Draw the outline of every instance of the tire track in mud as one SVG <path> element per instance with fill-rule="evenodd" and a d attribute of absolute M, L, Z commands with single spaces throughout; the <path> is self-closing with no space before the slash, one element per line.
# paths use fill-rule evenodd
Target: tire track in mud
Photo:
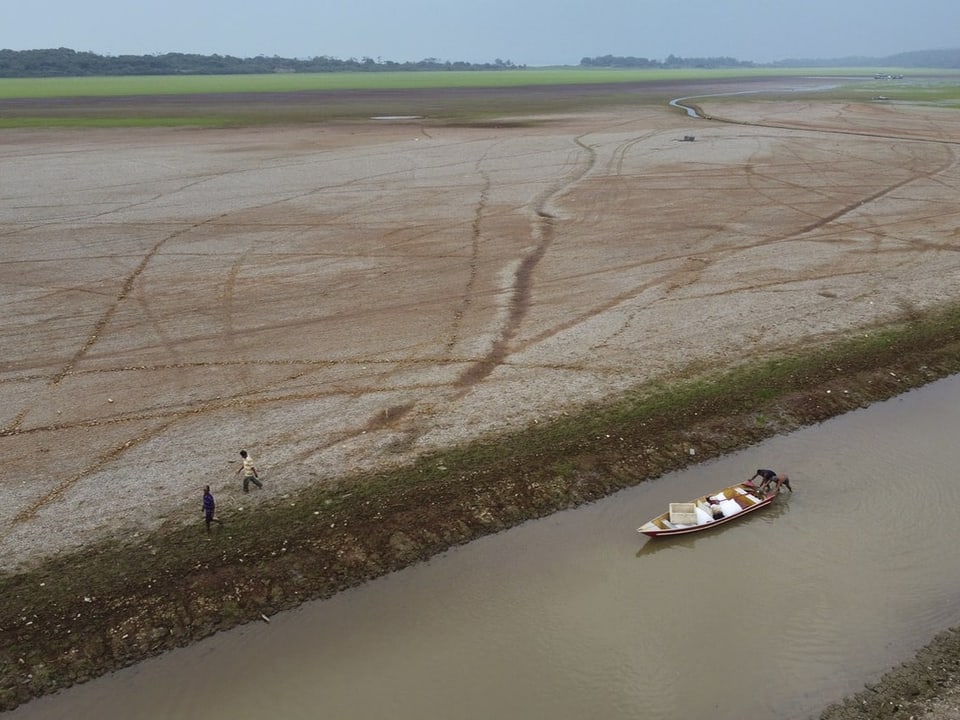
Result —
<path fill-rule="evenodd" d="M 584 178 L 598 163 L 597 151 L 583 142 L 583 136 L 577 136 L 573 141 L 587 153 L 588 161 L 567 177 L 563 183 L 541 194 L 533 204 L 538 219 L 534 234 L 540 241 L 526 257 L 515 274 L 508 318 L 504 329 L 485 358 L 475 363 L 463 373 L 456 383 L 461 389 L 457 396 L 462 396 L 469 388 L 489 375 L 498 365 L 502 364 L 529 306 L 533 272 L 553 242 L 556 217 L 546 210 L 550 201 Z M 689 275 L 689 269 L 681 269 L 615 296 L 604 303 L 532 337 L 513 350 L 528 348 L 614 308 L 641 293 L 658 286 L 671 283 L 672 277 Z M 606 164 L 608 174 L 622 175 L 626 154 L 640 142 L 660 134 L 658 129 L 622 142 L 613 150 Z M 575 370 L 584 370 L 580 365 L 561 364 L 557 365 L 523 365 L 528 367 Z M 652 263 L 660 263 L 671 258 L 659 258 L 638 263 L 637 267 L 644 267 Z"/>
<path fill-rule="evenodd" d="M 933 180 L 940 175 L 956 165 L 956 155 L 954 149 L 947 146 L 947 157 L 935 168 L 928 171 L 913 171 L 912 176 L 886 186 L 856 201 L 839 208 L 834 212 L 820 218 L 779 240 L 786 240 L 793 239 L 821 228 L 859 209 L 864 205 L 874 202 L 904 187 L 923 179 Z"/>
<path fill-rule="evenodd" d="M 209 222 L 208 220 L 173 233 L 159 240 L 143 257 L 136 267 L 124 280 L 117 295 L 97 320 L 84 342 L 62 368 L 49 381 L 50 387 L 59 384 L 88 353 L 98 340 L 103 331 L 114 317 L 120 305 L 130 294 L 137 281 L 142 275 L 151 261 L 167 242 Z"/>
<path fill-rule="evenodd" d="M 922 178 L 932 179 L 937 175 L 943 173 L 956 162 L 953 146 L 960 144 L 957 140 L 918 137 L 911 135 L 903 135 L 836 128 L 825 128 L 801 123 L 750 121 L 734 120 L 713 115 L 707 116 L 698 107 L 696 117 L 726 124 L 750 127 L 764 127 L 772 129 L 790 129 L 819 134 L 829 134 L 882 139 L 891 139 L 906 143 L 921 143 L 941 145 L 947 150 L 949 157 L 933 170 L 926 171 L 915 168 L 911 170 L 913 176 L 889 185 L 865 197 L 859 199 L 840 208 L 835 212 L 817 219 L 787 236 L 767 241 L 774 242 L 791 239 L 821 228 L 860 208 L 864 205 L 882 198 Z M 793 206 L 758 190 L 754 187 L 753 189 L 772 202 L 788 207 L 799 213 L 810 214 L 804 210 Z M 778 180 L 786 186 L 793 186 L 805 190 L 810 190 L 805 186 Z M 802 159 L 794 153 L 796 157 L 815 173 L 810 162 Z M 939 129 L 929 121 L 931 129 L 936 133 Z M 836 117 L 842 117 L 842 112 L 838 109 Z M 753 175 L 753 166 L 748 167 Z M 694 98 L 681 98 L 687 100 Z"/>
<path fill-rule="evenodd" d="M 483 225 L 489 202 L 489 196 L 493 185 L 490 175 L 484 170 L 484 164 L 496 144 L 487 148 L 474 164 L 474 171 L 482 181 L 470 226 L 469 255 L 467 262 L 467 277 L 460 295 L 460 301 L 453 311 L 452 321 L 441 357 L 427 360 L 412 358 L 392 362 L 391 369 L 377 376 L 377 380 L 383 383 L 398 372 L 413 364 L 422 364 L 429 367 L 441 365 L 462 365 L 469 360 L 454 357 L 453 352 L 462 338 L 463 325 L 473 303 L 475 290 L 480 270 L 479 261 L 484 230 Z M 435 413 L 432 404 L 411 401 L 386 407 L 372 414 L 364 425 L 330 438 L 315 449 L 325 449 L 366 433 L 392 429 L 402 434 L 392 443 L 395 449 L 412 446 L 424 431 L 423 419 Z M 316 450 L 309 450 L 302 453 L 295 460 L 304 461 Z M 378 388 L 367 387 L 364 392 L 382 392 L 386 386 Z M 416 384 L 403 386 L 405 390 L 425 388 Z M 430 385 L 430 389 L 447 388 L 448 382 L 437 385 Z M 403 419 L 412 417 L 419 419 L 401 425 Z"/>
<path fill-rule="evenodd" d="M 470 267 L 468 279 L 460 308 L 455 313 L 454 324 L 446 343 L 447 355 L 438 362 L 462 365 L 469 360 L 453 358 L 449 355 L 459 338 L 462 320 L 472 300 L 472 291 L 476 280 L 481 230 L 480 226 L 491 184 L 490 178 L 483 174 L 483 183 L 480 198 L 472 225 Z M 244 208 L 244 212 L 280 206 L 297 199 L 308 198 L 326 191 L 339 190 L 369 183 L 377 180 L 397 178 L 416 171 L 417 167 L 415 163 L 409 168 L 359 176 L 340 182 L 314 187 L 265 202 L 253 207 Z M 234 353 L 236 335 L 233 306 L 233 301 L 237 280 L 245 264 L 245 256 L 237 258 L 230 268 L 221 294 L 222 308 L 221 314 L 229 353 Z M 374 384 L 366 388 L 362 393 L 372 393 L 397 390 L 387 382 L 389 378 L 412 364 L 437 365 L 437 359 L 423 360 L 408 357 L 388 360 L 356 358 L 352 363 L 362 367 L 382 365 L 385 370 L 374 378 Z M 395 423 L 414 409 L 414 403 L 402 403 L 372 414 L 366 424 L 325 443 L 323 447 L 331 446 L 374 429 L 381 429 Z M 238 400 L 232 404 L 247 407 L 273 403 L 334 397 L 345 394 L 354 395 L 359 391 L 334 390 L 308 393 L 283 393 L 279 396 L 264 397 L 248 400 Z M 244 388 L 244 396 L 249 397 L 267 392 L 271 383 L 254 386 L 249 382 L 251 375 L 246 369 L 265 364 L 277 364 L 273 361 L 250 361 L 238 360 L 230 363 L 212 363 L 218 365 L 240 366 Z M 319 365 L 343 364 L 343 361 L 294 361 L 287 363 L 302 367 L 297 374 L 279 379 L 276 383 L 286 383 L 295 377 L 301 377 L 313 371 Z M 310 164 L 310 160 L 276 164 L 272 169 L 289 164 L 297 166 Z M 411 390 L 433 388 L 432 384 L 403 386 Z M 455 166 L 462 163 L 458 159 L 443 166 Z"/>
<path fill-rule="evenodd" d="M 739 120 L 712 115 L 706 115 L 698 110 L 695 118 L 719 123 L 747 127 L 758 127 L 814 133 L 818 135 L 826 134 L 900 141 L 902 142 L 960 145 L 960 139 L 955 140 L 951 139 L 885 132 L 874 130 L 856 130 L 848 128 L 829 127 L 810 123 L 803 123 L 784 121 L 758 121 Z M 843 115 L 838 110 L 837 117 Z"/>
<path fill-rule="evenodd" d="M 48 378 L 47 387 L 57 386 L 90 351 L 115 315 L 120 305 L 130 294 L 136 282 L 165 243 L 174 238 L 186 233 L 204 223 L 179 230 L 161 239 L 146 253 L 136 267 L 124 280 L 116 296 L 95 322 L 87 337 L 66 363 L 52 376 Z M 32 407 L 28 406 L 20 411 L 2 432 L 8 434 L 18 428 Z"/>
<path fill-rule="evenodd" d="M 509 353 L 510 344 L 517 333 L 529 309 L 533 285 L 533 274 L 554 240 L 556 218 L 548 209 L 549 203 L 587 175 L 597 165 L 597 151 L 585 143 L 582 135 L 574 138 L 574 142 L 584 153 L 584 159 L 575 166 L 559 184 L 546 190 L 532 202 L 532 209 L 535 216 L 531 233 L 535 243 L 531 251 L 522 258 L 509 286 L 506 317 L 500 331 L 494 338 L 486 355 L 464 371 L 453 385 L 459 388 L 458 397 L 468 392 L 470 388 L 491 374 L 504 360 Z"/>
<path fill-rule="evenodd" d="M 222 333 L 224 345 L 229 356 L 233 356 L 236 352 L 233 301 L 237 278 L 242 267 L 246 260 L 246 253 L 234 260 L 229 267 L 226 280 L 221 297 L 221 317 L 224 323 L 224 329 Z M 245 386 L 249 386 L 250 373 L 246 371 L 246 365 L 241 370 L 240 380 Z"/>
<path fill-rule="evenodd" d="M 129 450 L 152 439 L 177 421 L 173 420 L 165 425 L 133 438 L 113 447 L 90 464 L 78 472 L 59 483 L 52 489 L 18 512 L 13 518 L 14 523 L 21 523 L 32 519 L 41 509 L 59 499 L 79 482 L 101 470 Z"/>
<path fill-rule="evenodd" d="M 552 198 L 586 175 L 596 163 L 596 152 L 577 138 L 575 144 L 587 151 L 588 161 L 567 175 L 561 184 L 542 193 L 531 203 L 535 216 L 532 235 L 537 239 L 536 245 L 520 262 L 512 280 L 507 317 L 499 334 L 494 338 L 486 355 L 481 360 L 453 357 L 452 352 L 461 338 L 463 321 L 470 309 L 479 269 L 479 257 L 483 235 L 483 222 L 493 181 L 481 166 L 490 151 L 477 160 L 476 171 L 483 181 L 470 226 L 470 251 L 467 280 L 463 288 L 459 305 L 454 311 L 453 323 L 441 358 L 415 361 L 429 366 L 472 364 L 453 384 L 461 395 L 467 388 L 487 376 L 504 359 L 510 341 L 515 334 L 529 306 L 533 272 L 552 242 L 554 217 L 546 208 Z M 389 407 L 372 415 L 364 426 L 328 439 L 322 446 L 327 447 L 364 433 L 398 426 L 399 421 L 415 413 L 419 415 L 432 413 L 429 407 L 418 407 L 416 403 L 410 402 Z M 405 429 L 406 438 L 402 443 L 410 445 L 422 431 L 412 426 Z M 394 361 L 394 369 L 380 380 L 396 373 L 398 365 L 409 365 L 411 361 Z M 429 386 L 433 388 L 449 387 L 449 382 Z M 310 455 L 313 451 L 303 451 L 301 461 Z"/>
<path fill-rule="evenodd" d="M 385 369 L 373 378 L 362 391 L 353 391 L 351 395 L 399 391 L 388 381 L 411 366 L 461 365 L 469 361 L 453 357 L 453 352 L 461 339 L 463 324 L 473 302 L 478 276 L 484 217 L 487 211 L 492 182 L 483 165 L 495 145 L 490 145 L 474 163 L 474 171 L 481 180 L 480 189 L 470 226 L 469 253 L 467 264 L 467 277 L 443 345 L 443 352 L 439 358 L 426 359 L 409 355 L 386 361 L 358 361 L 363 367 L 385 365 Z M 411 446 L 422 433 L 422 422 L 400 423 L 406 418 L 413 416 L 428 416 L 433 414 L 432 404 L 408 401 L 394 404 L 373 412 L 364 423 L 328 438 L 321 444 L 298 454 L 293 461 L 304 461 L 318 450 L 329 448 L 350 439 L 372 432 L 393 429 L 402 435 L 392 443 L 395 448 Z M 403 391 L 445 388 L 449 384 L 444 382 L 437 384 L 404 384 Z M 353 179 L 344 185 L 352 185 L 381 177 L 392 177 L 396 172 Z M 431 167 L 455 167 L 461 164 L 460 159 Z M 424 236 L 436 232 L 436 227 L 425 227 Z M 417 344 L 428 346 L 432 343 L 425 342 Z M 417 165 L 411 169 L 416 173 Z"/>
<path fill-rule="evenodd" d="M 477 382 L 502 360 L 508 342 L 515 332 L 529 304 L 529 289 L 533 272 L 552 240 L 552 216 L 545 208 L 550 199 L 588 172 L 594 162 L 593 151 L 577 140 L 578 144 L 592 154 L 589 165 L 567 177 L 561 185 L 538 196 L 532 203 L 536 217 L 533 234 L 540 239 L 532 251 L 522 259 L 514 277 L 511 307 L 500 335 L 494 339 L 490 350 L 483 359 L 453 357 L 453 351 L 462 338 L 463 324 L 471 308 L 479 272 L 479 262 L 484 232 L 484 222 L 493 181 L 483 166 L 493 148 L 488 148 L 475 162 L 475 172 L 482 181 L 470 226 L 470 249 L 467 264 L 467 277 L 462 289 L 458 306 L 453 310 L 453 318 L 441 357 L 428 359 L 398 359 L 389 363 L 391 369 L 378 376 L 378 386 L 365 388 L 364 393 L 390 391 L 396 390 L 385 381 L 410 364 L 429 366 L 471 364 L 465 375 L 478 366 L 484 369 L 475 377 Z M 330 447 L 348 439 L 368 432 L 393 428 L 405 437 L 394 444 L 411 445 L 422 433 L 421 422 L 401 424 L 401 420 L 415 415 L 421 417 L 433 414 L 432 405 L 407 402 L 387 407 L 372 414 L 365 424 L 326 440 L 321 447 Z M 444 382 L 428 386 L 434 389 L 449 387 L 451 383 Z M 311 451 L 304 451 L 304 457 L 310 456 Z M 499 358 L 490 365 L 490 358 Z M 416 387 L 404 385 L 404 390 Z M 453 386 L 462 385 L 459 379 Z"/>
<path fill-rule="evenodd" d="M 471 306 L 479 269 L 480 246 L 483 233 L 483 220 L 487 207 L 492 183 L 488 174 L 482 167 L 489 154 L 490 148 L 475 162 L 475 170 L 482 179 L 482 185 L 475 208 L 471 224 L 470 245 L 470 256 L 468 262 L 468 277 L 463 289 L 459 305 L 454 311 L 453 323 L 449 337 L 445 344 L 445 356 L 450 356 L 460 339 L 463 321 Z"/>
<path fill-rule="evenodd" d="M 586 146 L 579 138 L 574 141 L 589 153 L 589 164 L 567 175 L 562 184 L 538 196 L 532 203 L 535 215 L 534 236 L 538 238 L 537 246 L 521 261 L 512 283 L 511 301 L 504 327 L 494 339 L 486 356 L 478 361 L 474 358 L 457 358 L 451 355 L 461 339 L 463 323 L 471 307 L 479 270 L 479 260 L 483 236 L 483 225 L 493 181 L 482 167 L 492 148 L 487 150 L 475 163 L 475 171 L 482 180 L 470 227 L 470 248 L 466 279 L 458 305 L 453 312 L 453 318 L 441 357 L 428 359 L 407 358 L 385 361 L 391 368 L 377 377 L 378 386 L 365 388 L 362 393 L 396 391 L 385 381 L 413 363 L 427 366 L 472 364 L 454 384 L 462 388 L 482 379 L 503 359 L 507 346 L 528 308 L 532 273 L 552 241 L 552 216 L 545 208 L 551 198 L 584 176 L 595 165 L 595 150 Z M 413 401 L 387 407 L 372 414 L 365 424 L 327 439 L 319 449 L 333 446 L 345 440 L 371 431 L 395 428 L 406 434 L 402 444 L 412 444 L 422 431 L 412 424 L 400 429 L 400 421 L 412 415 L 428 415 L 433 413 L 429 405 L 420 406 Z M 366 177 L 352 180 L 343 185 L 350 185 L 370 180 Z M 434 389 L 451 386 L 448 382 L 428 386 Z M 300 459 L 308 458 L 315 450 L 305 450 Z M 478 374 L 470 375 L 477 368 L 482 368 Z M 405 385 L 403 389 L 413 389 L 417 387 Z"/>
<path fill-rule="evenodd" d="M 589 308 L 582 313 L 542 332 L 526 341 L 522 347 L 530 347 L 602 314 L 656 287 L 665 286 L 667 291 L 696 282 L 706 268 L 713 263 L 718 256 L 728 254 L 730 249 L 726 248 L 717 251 L 700 253 L 707 256 L 693 258 L 683 254 L 672 257 L 660 257 L 639 263 L 638 268 L 669 261 L 685 259 L 697 262 L 697 266 L 679 268 L 610 298 L 602 304 Z M 938 166 L 930 170 L 912 170 L 912 176 L 888 185 L 867 196 L 850 203 L 786 235 L 749 244 L 751 248 L 792 240 L 824 227 L 869 203 L 889 195 L 904 187 L 923 179 L 933 180 L 957 165 L 956 153 L 953 147 L 956 141 L 944 141 L 948 156 Z M 937 142 L 933 140 L 852 132 L 853 135 L 888 138 L 910 142 Z M 739 123 L 735 121 L 722 121 L 734 124 L 779 128 L 779 125 L 766 125 L 762 123 Z M 736 291 L 723 291 L 708 294 L 704 297 L 723 297 Z M 957 250 L 936 243 L 931 250 Z M 622 154 L 633 144 L 628 142 L 617 149 Z M 771 202 L 792 207 L 773 198 L 767 197 Z M 943 182 L 944 187 L 952 189 L 955 185 Z M 784 280 L 780 279 L 770 285 L 782 285 Z M 748 176 L 754 173 L 752 166 L 748 166 Z M 800 128 L 806 130 L 820 132 L 814 128 Z M 610 161 L 609 167 L 614 168 L 614 160 Z M 864 273 L 858 271 L 850 274 L 859 275 Z M 807 212 L 797 208 L 791 208 L 799 212 Z M 840 277 L 834 273 L 827 277 Z"/>
<path fill-rule="evenodd" d="M 947 157 L 935 168 L 928 170 L 917 168 L 911 169 L 911 176 L 883 187 L 877 191 L 839 208 L 832 213 L 818 218 L 814 221 L 785 236 L 762 241 L 759 245 L 794 239 L 823 227 L 859 209 L 864 205 L 878 200 L 891 194 L 904 187 L 923 179 L 934 181 L 952 167 L 956 167 L 957 162 L 955 146 L 960 145 L 960 140 L 918 137 L 913 135 L 904 135 L 814 126 L 781 122 L 742 121 L 713 116 L 706 117 L 698 110 L 698 117 L 728 124 L 752 127 L 767 127 L 773 129 L 791 129 L 820 134 L 835 134 L 888 140 L 890 139 L 905 143 L 921 143 L 942 146 L 947 153 Z M 806 212 L 765 195 L 768 199 L 800 212 Z M 934 135 L 940 130 L 931 119 L 928 123 Z M 941 183 L 945 188 L 954 189 L 954 184 Z M 836 116 L 840 117 L 842 113 L 838 111 Z"/>
<path fill-rule="evenodd" d="M 89 353 L 112 320 L 123 301 L 129 297 L 135 285 L 152 260 L 166 243 L 216 219 L 209 218 L 204 221 L 176 231 L 159 240 L 141 259 L 137 266 L 127 275 L 115 297 L 98 318 L 84 341 L 59 371 L 47 380 L 46 387 L 51 388 L 57 386 L 69 375 L 73 373 L 75 367 Z M 96 472 L 131 448 L 160 434 L 169 424 L 139 437 L 126 441 L 75 474 L 58 484 L 55 488 L 15 515 L 14 522 L 22 522 L 34 517 L 40 509 L 59 498 L 77 483 Z M 33 405 L 28 405 L 21 409 L 9 424 L 0 431 L 0 437 L 17 434 Z"/>
<path fill-rule="evenodd" d="M 33 222 L 29 224 L 21 225 L 14 224 L 9 230 L 0 231 L 0 237 L 20 234 L 42 228 L 48 228 L 60 225 L 67 225 L 81 221 L 89 221 L 109 216 L 119 212 L 133 209 L 145 206 L 176 193 L 182 192 L 198 185 L 202 184 L 219 175 L 206 176 L 180 186 L 173 192 L 159 192 L 150 197 L 127 204 L 107 208 L 97 212 L 87 213 L 80 213 L 67 219 L 59 218 Z M 98 191 L 113 187 L 125 187 L 127 186 L 97 186 Z M 106 205 L 106 202 L 99 202 L 98 205 Z M 184 223 L 174 223 L 180 227 Z M 61 206 L 52 205 L 53 209 Z"/>
<path fill-rule="evenodd" d="M 205 413 L 234 409 L 252 402 L 258 405 L 264 405 L 295 401 L 313 400 L 342 396 L 353 396 L 363 393 L 386 393 L 396 391 L 395 386 L 385 384 L 372 386 L 361 391 L 336 388 L 316 391 L 281 391 L 271 396 L 251 400 L 251 395 L 266 391 L 264 386 L 252 391 L 179 405 L 168 410 L 159 409 L 148 412 L 127 412 L 112 417 L 88 419 L 0 431 L 0 437 L 8 437 L 166 419 L 192 417 Z M 203 369 L 241 366 L 287 366 L 300 369 L 298 376 L 326 367 L 351 365 L 363 368 L 376 365 L 395 366 L 399 362 L 409 365 L 420 365 L 426 368 L 434 367 L 440 364 L 463 365 L 476 359 L 466 357 L 425 358 L 400 361 L 380 358 L 359 358 L 351 361 L 294 359 L 277 360 L 180 363 L 173 365 L 141 366 L 103 370 L 80 371 L 74 375 L 134 372 L 145 373 L 184 369 Z M 449 387 L 449 381 L 407 383 L 402 389 L 425 390 Z M 519 367 L 532 368 L 571 368 L 568 363 L 522 363 Z M 290 380 L 289 374 L 279 382 Z M 390 375 L 389 371 L 384 371 L 384 378 Z"/>
<path fill-rule="evenodd" d="M 187 227 L 182 227 L 182 223 L 178 223 L 179 229 L 163 237 L 146 253 L 137 266 L 125 279 L 116 297 L 94 324 L 92 331 L 63 367 L 52 377 L 47 378 L 47 387 L 53 387 L 59 384 L 87 354 L 96 343 L 100 335 L 115 315 L 120 303 L 129 296 L 135 284 L 153 258 L 168 241 L 187 233 L 216 219 L 209 218 L 199 223 L 195 223 Z M 149 198 L 135 202 L 82 216 L 86 220 L 109 216 L 117 212 L 147 205 L 169 194 L 157 193 Z M 15 433 L 33 406 L 27 404 L 14 417 L 9 424 L 0 430 L 0 437 Z M 176 192 L 180 192 L 207 181 L 207 176 L 178 187 Z M 26 230 L 54 225 L 62 225 L 64 220 L 53 220 L 34 224 Z M 19 228 L 16 232 L 21 232 L 25 228 Z"/>
<path fill-rule="evenodd" d="M 532 275 L 554 239 L 556 217 L 546 209 L 551 201 L 581 180 L 598 165 L 598 151 L 583 142 L 583 135 L 573 139 L 579 147 L 586 151 L 587 159 L 560 184 L 542 193 L 532 205 L 537 218 L 533 234 L 538 240 L 537 245 L 522 261 L 514 276 L 507 320 L 503 329 L 484 358 L 476 362 L 464 372 L 456 382 L 460 389 L 456 396 L 462 396 L 471 387 L 485 378 L 503 363 L 509 351 L 527 348 L 605 312 L 651 288 L 670 283 L 672 277 L 689 275 L 689 269 L 682 269 L 611 298 L 607 302 L 525 341 L 520 347 L 511 348 L 511 344 L 528 310 L 532 288 Z M 607 162 L 607 172 L 621 175 L 626 155 L 635 145 L 660 133 L 655 130 L 622 142 L 615 148 Z M 663 257 L 652 261 L 639 263 L 640 267 L 664 261 Z M 583 370 L 580 366 L 565 364 L 564 369 Z"/>
<path fill-rule="evenodd" d="M 601 315 L 652 289 L 663 286 L 668 294 L 673 289 L 696 282 L 703 272 L 714 261 L 703 257 L 691 257 L 685 253 L 672 256 L 661 256 L 639 262 L 631 266 L 620 266 L 621 271 L 624 267 L 643 268 L 663 263 L 681 260 L 686 261 L 686 266 L 673 270 L 621 293 L 612 296 L 600 305 L 594 306 L 582 313 L 531 337 L 520 347 L 514 349 L 526 349 Z M 622 175 L 623 166 L 627 153 L 636 145 L 642 141 L 661 134 L 661 130 L 654 130 L 626 141 L 617 146 L 606 164 L 608 174 Z M 620 327 L 607 338 L 621 334 L 632 319 L 641 309 L 631 311 Z M 556 368 L 581 371 L 585 369 L 579 364 L 565 364 Z M 604 345 L 604 341 L 595 347 Z"/>
<path fill-rule="evenodd" d="M 642 142 L 657 135 L 658 131 L 654 130 L 631 138 L 619 144 L 612 154 L 606 165 L 607 175 L 621 176 L 623 173 L 623 166 L 627 154 L 633 147 Z"/>

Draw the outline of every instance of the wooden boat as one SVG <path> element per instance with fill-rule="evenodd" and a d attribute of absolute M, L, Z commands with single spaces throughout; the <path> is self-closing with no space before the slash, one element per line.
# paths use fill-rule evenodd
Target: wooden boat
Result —
<path fill-rule="evenodd" d="M 657 537 L 686 534 L 706 530 L 732 521 L 771 504 L 776 497 L 776 493 L 768 490 L 765 495 L 753 483 L 740 483 L 716 492 L 702 496 L 691 502 L 679 503 L 670 503 L 668 511 L 652 519 L 638 528 L 638 532 L 653 537 Z"/>

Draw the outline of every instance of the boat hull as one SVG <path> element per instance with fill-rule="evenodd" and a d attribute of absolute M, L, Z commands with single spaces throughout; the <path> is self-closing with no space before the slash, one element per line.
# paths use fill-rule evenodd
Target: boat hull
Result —
<path fill-rule="evenodd" d="M 652 537 L 660 537 L 691 534 L 706 531 L 731 522 L 769 506 L 777 497 L 776 493 L 760 495 L 757 488 L 747 483 L 741 483 L 707 495 L 701 496 L 690 503 L 674 504 L 698 508 L 696 512 L 698 519 L 693 523 L 679 522 L 671 522 L 671 512 L 664 513 L 654 518 L 637 529 L 639 533 Z M 711 499 L 722 506 L 733 507 L 730 503 L 735 503 L 737 509 L 725 512 L 722 517 L 715 518 L 707 516 L 707 508 L 711 508 Z"/>

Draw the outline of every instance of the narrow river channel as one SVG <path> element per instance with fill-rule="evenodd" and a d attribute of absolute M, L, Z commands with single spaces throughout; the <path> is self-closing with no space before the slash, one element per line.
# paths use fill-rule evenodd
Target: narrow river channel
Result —
<path fill-rule="evenodd" d="M 252 624 L 27 705 L 3 716 L 5 720 L 136 718 L 143 719 L 271 719 L 431 720 L 504 718 L 690 720 L 794 719 L 817 717 L 826 704 L 858 690 L 949 626 L 960 624 L 960 562 L 958 557 L 960 377 L 953 377 L 874 406 L 641 485 L 591 505 L 555 515 L 455 549 L 431 561 L 260 623 Z M 750 476 L 760 466 L 788 472 L 795 488 L 766 510 L 697 537 L 649 541 L 634 529 L 667 506 Z"/>

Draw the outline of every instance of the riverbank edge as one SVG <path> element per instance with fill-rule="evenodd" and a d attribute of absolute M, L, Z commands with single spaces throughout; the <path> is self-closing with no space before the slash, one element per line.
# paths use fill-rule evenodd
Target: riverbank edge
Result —
<path fill-rule="evenodd" d="M 895 321 L 796 347 L 731 369 L 691 368 L 669 380 L 633 390 L 611 402 L 574 411 L 526 428 L 479 440 L 376 473 L 349 476 L 228 519 L 208 537 L 200 524 L 170 524 L 145 537 L 117 536 L 0 576 L 0 710 L 8 710 L 30 700 L 250 621 L 269 621 L 269 616 L 313 599 L 320 599 L 429 558 L 452 547 L 545 515 L 591 502 L 660 475 L 865 406 L 960 372 L 960 307 L 959 303 L 921 312 L 912 309 Z M 841 715 L 837 705 L 830 720 L 850 720 L 861 715 Z M 957 664 L 960 649 L 949 647 L 956 655 L 943 661 Z"/>

